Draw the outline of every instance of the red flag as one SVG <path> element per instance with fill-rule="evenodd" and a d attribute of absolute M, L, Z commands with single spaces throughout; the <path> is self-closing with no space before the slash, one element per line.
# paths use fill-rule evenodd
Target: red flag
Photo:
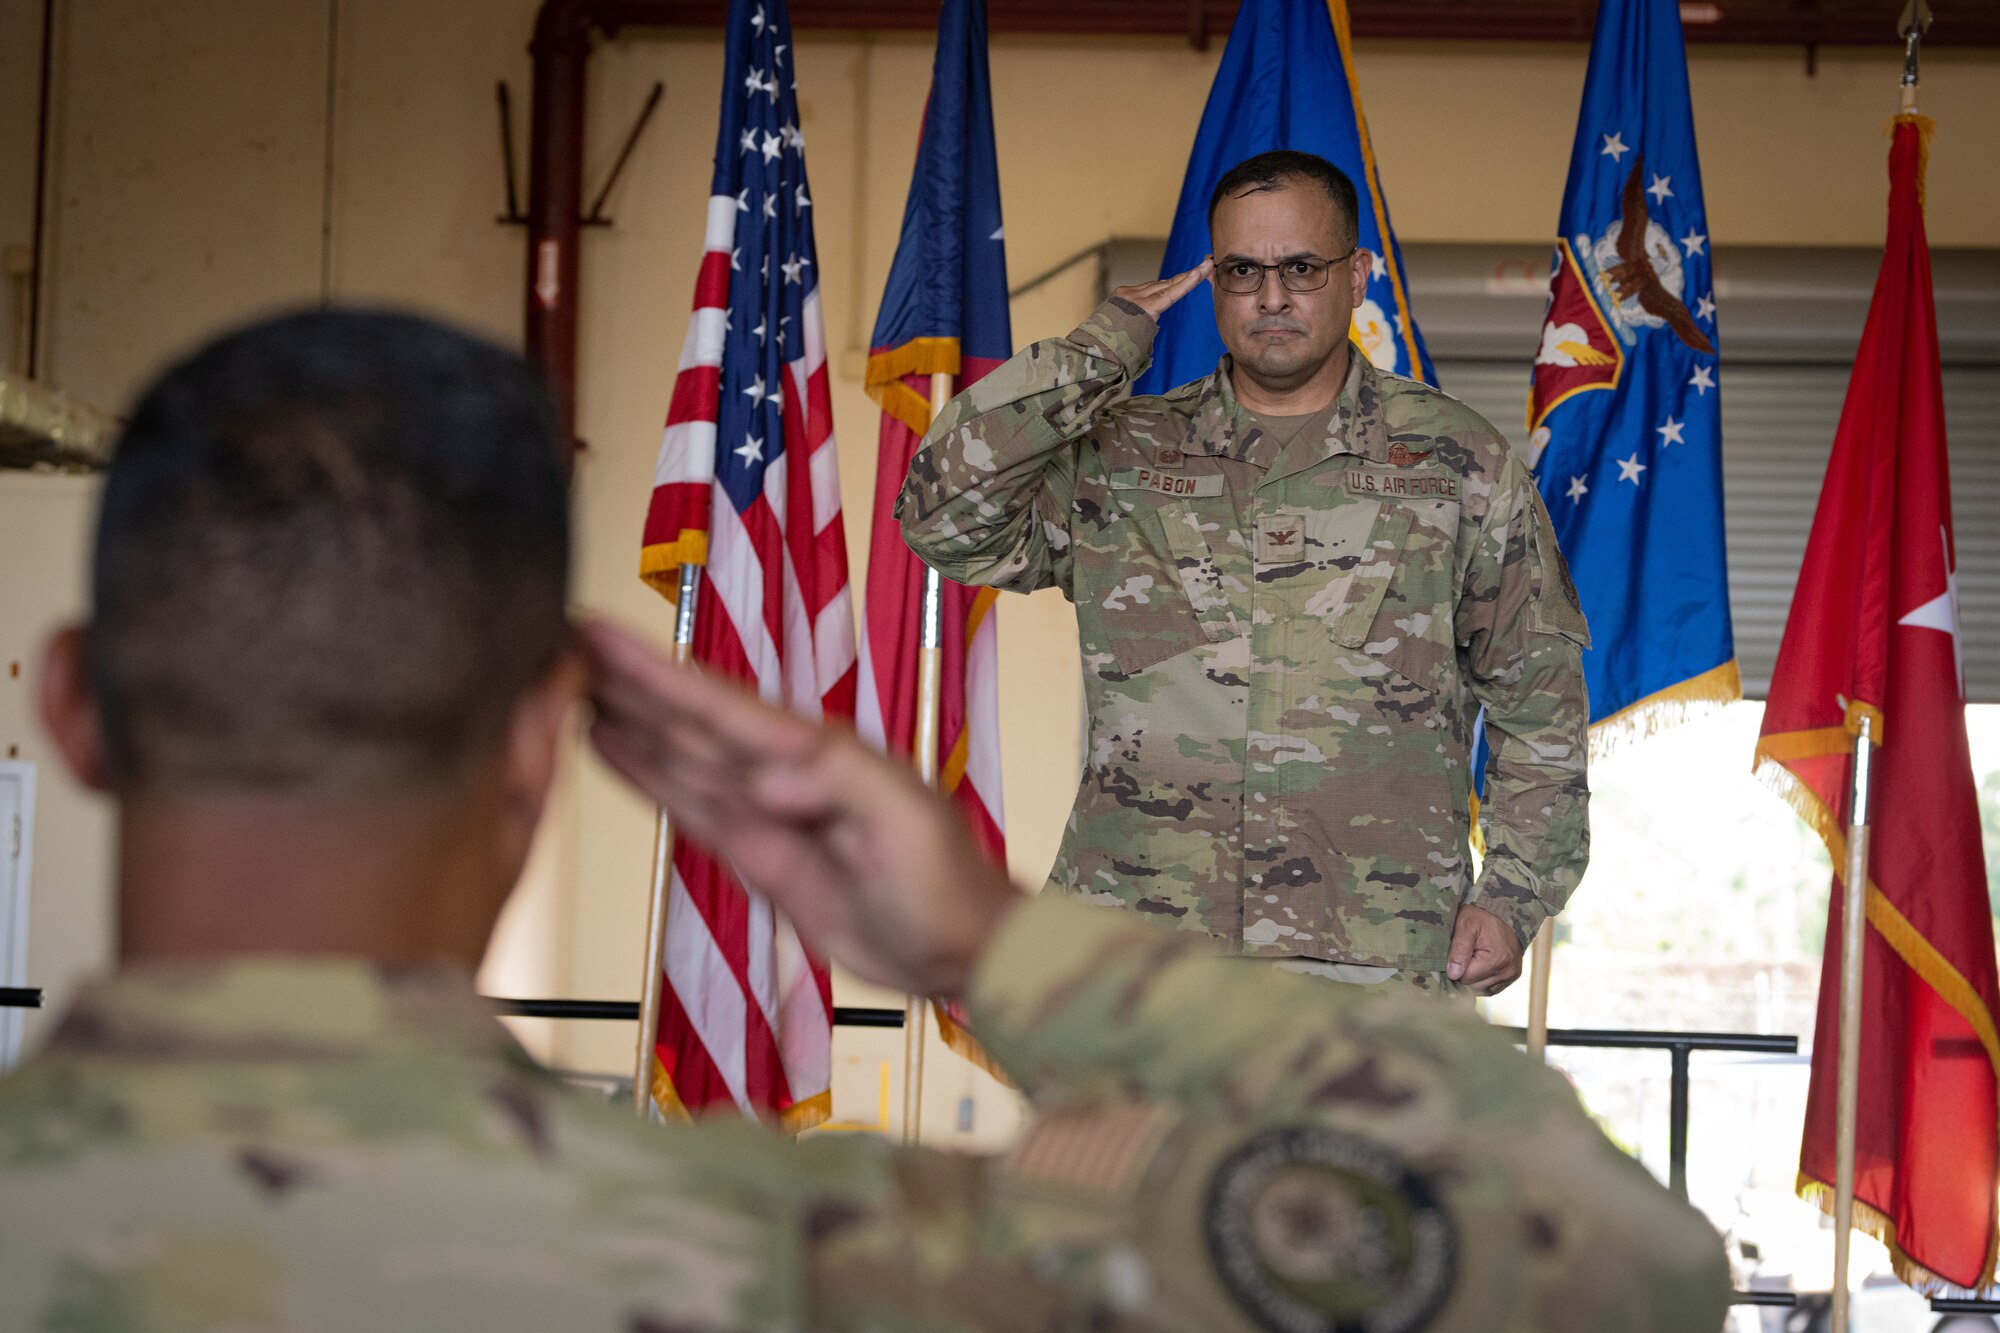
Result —
<path fill-rule="evenodd" d="M 1923 1292 L 1981 1288 L 1994 1280 L 1996 1185 L 2000 1185 L 2000 1114 L 1996 1113 L 2000 999 L 1977 806 L 1966 736 L 1945 424 L 1930 268 L 1922 211 L 1923 171 L 1930 121 L 1903 115 L 1893 126 L 1888 240 L 1773 679 L 1754 766 L 1820 833 L 1837 868 L 1844 866 L 1851 736 L 1866 713 L 1880 749 L 1874 760 L 1856 1163 L 1856 1223 L 1888 1245 L 1899 1277 Z M 1800 1193 L 1831 1213 L 1834 1193 L 1841 914 L 1837 887 L 1830 908 L 1799 1182 Z"/>
<path fill-rule="evenodd" d="M 717 157 L 693 313 L 672 395 L 644 536 L 641 575 L 668 598 L 676 597 L 681 565 L 704 565 L 692 655 L 709 670 L 753 683 L 762 695 L 813 717 L 851 717 L 855 690 L 855 648 L 810 204 L 784 0 L 731 0 Z M 825 1120 L 830 1112 L 831 980 L 827 970 L 762 896 L 746 892 L 706 850 L 678 838 L 671 868 L 653 1094 L 669 1112 L 731 1106 L 797 1130 Z"/>

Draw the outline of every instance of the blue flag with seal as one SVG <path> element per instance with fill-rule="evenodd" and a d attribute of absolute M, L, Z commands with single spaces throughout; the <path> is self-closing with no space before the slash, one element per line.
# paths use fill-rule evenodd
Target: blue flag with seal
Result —
<path fill-rule="evenodd" d="M 1591 708 L 1593 751 L 1600 753 L 1741 697 L 1730 618 L 1724 545 L 1717 329 L 1707 225 L 1694 135 L 1684 45 L 1676 0 L 1606 0 L 1600 5 L 1553 259 L 1548 307 L 1533 365 L 1529 415 L 1529 455 L 1590 624 L 1594 646 L 1583 654 Z"/>
<path fill-rule="evenodd" d="M 1366 300 L 1354 312 L 1351 336 L 1379 369 L 1435 383 L 1435 375 L 1412 313 L 1401 252 L 1395 240 L 1355 80 L 1344 0 L 1244 0 L 1239 9 L 1195 139 L 1160 274 L 1167 278 L 1195 267 L 1210 250 L 1207 208 L 1216 183 L 1235 164 L 1263 152 L 1282 149 L 1312 152 L 1335 164 L 1353 180 L 1359 197 L 1358 242 L 1374 259 Z M 1135 386 L 1135 394 L 1159 393 L 1212 372 L 1224 351 L 1214 320 L 1212 290 L 1204 283 L 1164 312 L 1151 365 Z"/>

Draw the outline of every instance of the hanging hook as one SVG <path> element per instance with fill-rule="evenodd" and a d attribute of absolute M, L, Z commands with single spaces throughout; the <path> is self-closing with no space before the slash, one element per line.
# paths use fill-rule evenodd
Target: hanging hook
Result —
<path fill-rule="evenodd" d="M 1913 89 L 1919 84 L 1919 60 L 1921 39 L 1932 22 L 1933 16 L 1928 0 L 1907 0 L 1898 23 L 1898 32 L 1906 41 L 1905 65 L 1901 83 L 1906 89 Z"/>

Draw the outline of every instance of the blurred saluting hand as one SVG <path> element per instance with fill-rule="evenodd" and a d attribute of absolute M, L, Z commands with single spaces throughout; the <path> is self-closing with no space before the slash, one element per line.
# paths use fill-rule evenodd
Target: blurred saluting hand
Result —
<path fill-rule="evenodd" d="M 667 810 L 679 830 L 712 849 L 789 917 L 811 946 L 868 980 L 917 995 L 954 995 L 962 989 L 987 941 L 1024 895 L 978 854 L 958 815 L 924 786 L 910 769 L 877 754 L 846 727 L 823 727 L 766 704 L 732 683 L 674 664 L 633 634 L 600 619 L 579 627 L 594 667 L 592 741 L 608 765 Z"/>

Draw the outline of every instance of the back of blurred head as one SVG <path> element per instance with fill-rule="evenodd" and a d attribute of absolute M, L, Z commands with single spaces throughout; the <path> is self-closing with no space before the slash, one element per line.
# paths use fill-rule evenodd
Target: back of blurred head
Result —
<path fill-rule="evenodd" d="M 513 354 L 421 318 L 380 312 L 332 311 L 287 316 L 225 335 L 167 371 L 139 400 L 107 475 L 95 543 L 91 621 L 52 644 L 43 692 L 45 721 L 77 773 L 120 803 L 121 949 L 127 955 L 345 951 L 404 961 L 444 953 L 474 963 L 531 841 L 580 674 L 567 652 L 568 509 L 551 404 L 538 378 Z"/>

